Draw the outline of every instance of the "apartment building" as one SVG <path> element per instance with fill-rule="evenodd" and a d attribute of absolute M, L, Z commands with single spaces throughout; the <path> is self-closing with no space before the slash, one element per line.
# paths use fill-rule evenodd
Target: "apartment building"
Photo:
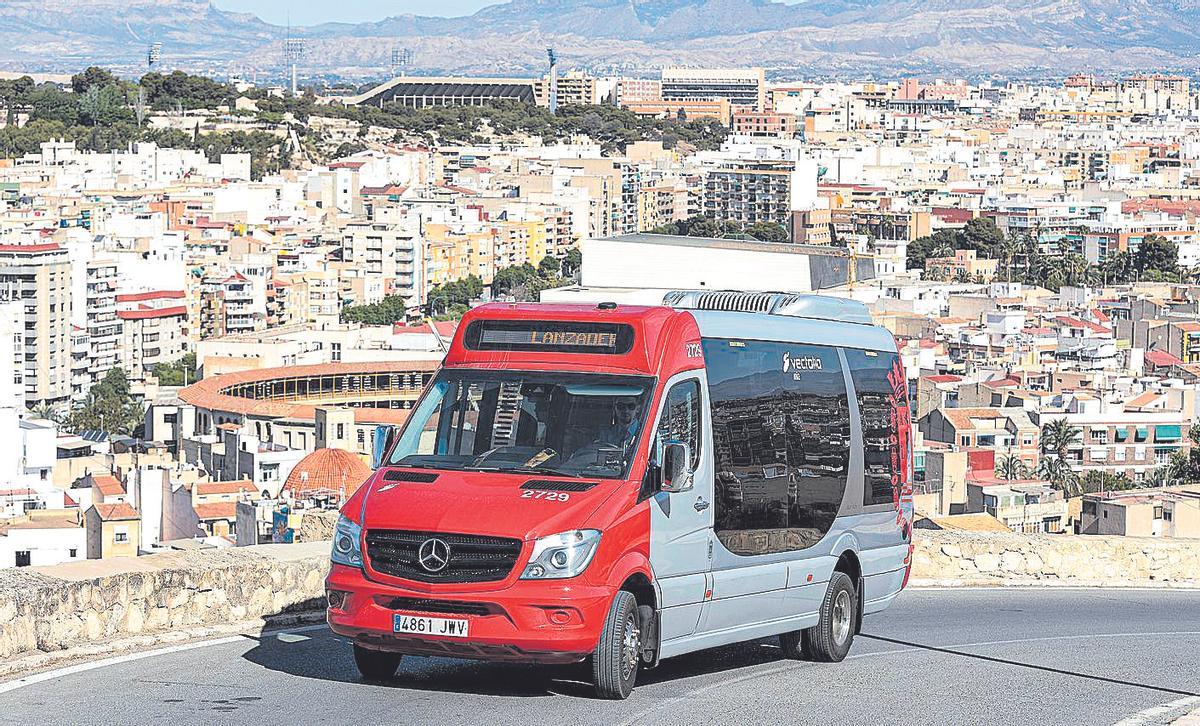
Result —
<path fill-rule="evenodd" d="M 341 253 L 343 262 L 353 266 L 362 275 L 379 278 L 390 292 L 404 297 L 413 305 L 419 304 L 424 260 L 420 251 L 421 243 L 415 215 L 406 225 L 365 222 L 353 222 L 343 227 L 341 237 Z"/>
<path fill-rule="evenodd" d="M 796 135 L 797 127 L 796 115 L 766 111 L 761 112 L 745 111 L 738 111 L 732 115 L 731 125 L 733 133 L 741 135 L 761 137 L 792 138 Z"/>
<path fill-rule="evenodd" d="M 122 325 L 116 314 L 116 293 L 118 282 L 118 266 L 114 260 L 91 260 L 86 267 L 85 319 L 86 323 L 86 354 L 88 378 L 93 383 L 103 378 L 107 371 L 119 363 L 122 355 L 121 347 Z"/>
<path fill-rule="evenodd" d="M 735 222 L 743 227 L 764 222 L 787 226 L 792 210 L 792 179 L 795 167 L 791 161 L 746 161 L 728 163 L 707 172 L 704 183 L 703 214 L 712 219 Z"/>
<path fill-rule="evenodd" d="M 116 296 L 118 308 L 116 312 L 121 328 L 121 363 L 131 380 L 143 380 L 154 374 L 156 365 L 175 362 L 184 356 L 189 346 L 187 330 L 188 322 L 188 309 L 182 304 L 183 291 L 160 291 Z"/>
<path fill-rule="evenodd" d="M 62 405 L 69 401 L 72 393 L 71 269 L 67 252 L 55 242 L 25 245 L 0 244 L 0 289 L 6 289 L 8 297 L 21 299 L 24 304 L 24 328 L 25 402 L 30 408 L 45 404 Z"/>
<path fill-rule="evenodd" d="M 720 99 L 726 100 L 733 106 L 739 106 L 755 111 L 763 111 L 766 107 L 766 86 L 763 68 L 718 68 L 708 69 L 669 67 L 662 70 L 661 79 L 661 95 L 664 102 L 687 101 L 712 101 Z"/>

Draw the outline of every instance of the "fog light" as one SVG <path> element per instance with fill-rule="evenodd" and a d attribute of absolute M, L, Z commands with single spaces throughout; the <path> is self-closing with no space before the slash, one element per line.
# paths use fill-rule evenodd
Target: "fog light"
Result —
<path fill-rule="evenodd" d="M 344 591 L 332 590 L 327 590 L 327 600 L 329 608 L 336 609 L 341 609 L 345 604 L 348 593 Z"/>

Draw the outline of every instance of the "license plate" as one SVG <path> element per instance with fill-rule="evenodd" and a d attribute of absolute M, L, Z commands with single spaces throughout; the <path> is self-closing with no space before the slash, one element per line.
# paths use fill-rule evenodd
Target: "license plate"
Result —
<path fill-rule="evenodd" d="M 464 638 L 468 636 L 469 626 L 469 621 L 465 619 L 454 619 L 395 614 L 393 618 L 394 632 L 403 633 Z"/>

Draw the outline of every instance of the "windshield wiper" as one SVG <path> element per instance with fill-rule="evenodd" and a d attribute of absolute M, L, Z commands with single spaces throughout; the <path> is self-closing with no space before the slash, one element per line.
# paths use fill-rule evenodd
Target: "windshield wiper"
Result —
<path fill-rule="evenodd" d="M 496 467 L 481 466 L 477 467 L 466 467 L 468 470 L 475 471 L 509 473 L 520 473 L 537 474 L 570 478 L 583 478 L 581 475 L 551 468 L 523 466 L 505 467 Z"/>

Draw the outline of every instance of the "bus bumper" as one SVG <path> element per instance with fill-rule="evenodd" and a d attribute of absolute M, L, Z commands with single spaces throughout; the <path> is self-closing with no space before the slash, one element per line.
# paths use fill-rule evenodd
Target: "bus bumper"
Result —
<path fill-rule="evenodd" d="M 597 644 L 615 591 L 611 588 L 582 585 L 575 580 L 518 581 L 501 589 L 457 591 L 451 586 L 438 586 L 436 591 L 412 589 L 372 582 L 359 569 L 333 564 L 325 583 L 328 597 L 327 620 L 331 629 L 362 647 L 413 655 L 552 664 L 578 662 L 591 654 Z M 417 635 L 394 632 L 394 618 L 396 614 L 468 620 L 468 637 Z"/>

